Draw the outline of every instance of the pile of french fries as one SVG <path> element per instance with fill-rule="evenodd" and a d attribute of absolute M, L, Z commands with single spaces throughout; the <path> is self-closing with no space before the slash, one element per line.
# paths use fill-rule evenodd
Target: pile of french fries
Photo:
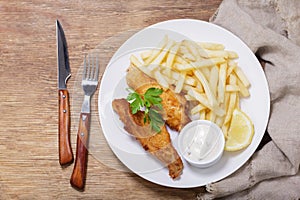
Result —
<path fill-rule="evenodd" d="M 249 97 L 249 91 L 250 83 L 245 75 L 235 60 L 239 57 L 235 52 L 226 50 L 223 44 L 203 42 L 197 42 L 189 40 L 185 40 L 177 42 L 165 36 L 162 41 L 158 44 L 158 47 L 141 53 L 139 58 L 131 54 L 130 60 L 131 64 L 135 66 L 149 76 L 155 79 L 164 89 L 171 89 L 176 93 L 180 93 L 184 95 L 187 101 L 189 101 L 191 106 L 190 115 L 192 119 L 202 119 L 209 120 L 217 124 L 222 130 L 226 139 L 232 116 L 233 110 L 240 107 L 239 102 L 241 98 Z"/>

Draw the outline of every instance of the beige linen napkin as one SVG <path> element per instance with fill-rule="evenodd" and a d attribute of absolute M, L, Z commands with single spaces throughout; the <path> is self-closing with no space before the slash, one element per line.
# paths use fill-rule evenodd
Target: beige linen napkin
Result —
<path fill-rule="evenodd" d="M 299 121 L 300 117 L 300 0 L 250 0 L 224 0 L 215 15 L 211 18 L 211 22 L 219 25 L 229 30 L 241 38 L 251 49 L 256 55 L 266 62 L 264 69 L 269 85 L 271 97 L 271 111 L 270 118 L 267 130 L 272 140 L 255 153 L 247 163 L 235 173 L 221 181 L 207 185 L 206 188 L 207 192 L 198 194 L 196 199 L 211 199 L 219 197 L 226 199 L 300 199 L 300 175 L 299 171 L 300 155 L 300 125 Z"/>

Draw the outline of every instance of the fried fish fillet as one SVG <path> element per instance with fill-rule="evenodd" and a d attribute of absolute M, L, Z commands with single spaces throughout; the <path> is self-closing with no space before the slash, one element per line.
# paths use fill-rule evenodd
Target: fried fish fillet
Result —
<path fill-rule="evenodd" d="M 119 116 L 120 120 L 124 123 L 124 128 L 127 132 L 131 134 L 138 140 L 145 150 L 149 152 L 154 156 L 160 160 L 164 165 L 168 166 L 170 178 L 171 177 L 174 179 L 180 176 L 183 169 L 183 165 L 182 161 L 174 147 L 172 145 L 169 134 L 164 124 L 161 128 L 161 132 L 155 133 L 151 130 L 150 125 L 144 123 L 144 113 L 141 111 L 133 115 L 130 110 L 130 106 L 126 99 L 116 99 L 112 101 L 112 106 L 114 110 Z"/>
<path fill-rule="evenodd" d="M 179 94 L 174 93 L 171 89 L 164 89 L 153 79 L 145 74 L 140 70 L 134 66 L 131 65 L 128 69 L 127 75 L 126 76 L 126 80 L 129 87 L 130 87 L 138 93 L 143 94 L 151 87 L 160 88 L 164 90 L 160 96 L 162 99 L 162 104 L 165 114 L 164 119 L 166 120 L 166 124 L 173 130 L 180 131 L 184 125 L 191 121 L 187 114 L 188 110 L 188 105 L 184 97 Z"/>

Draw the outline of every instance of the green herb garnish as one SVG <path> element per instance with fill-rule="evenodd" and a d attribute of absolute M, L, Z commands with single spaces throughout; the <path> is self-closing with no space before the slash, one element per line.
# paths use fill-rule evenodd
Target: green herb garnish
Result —
<path fill-rule="evenodd" d="M 150 109 L 149 112 L 149 116 L 148 114 L 150 121 L 150 125 L 152 129 L 153 130 L 158 133 L 162 130 L 161 129 L 160 127 L 164 124 L 164 121 L 161 114 L 156 110 L 154 109 Z"/>
<path fill-rule="evenodd" d="M 127 97 L 127 100 L 130 104 L 130 106 L 132 114 L 136 114 L 139 111 L 144 111 L 144 123 L 146 123 L 148 119 L 149 120 L 152 131 L 153 129 L 156 133 L 161 131 L 160 127 L 164 124 L 164 121 L 161 114 L 160 115 L 159 110 L 162 110 L 162 103 L 161 105 L 162 98 L 159 96 L 162 94 L 163 90 L 158 88 L 150 88 L 142 95 L 136 92 L 131 89 L 129 89 L 129 93 Z"/>

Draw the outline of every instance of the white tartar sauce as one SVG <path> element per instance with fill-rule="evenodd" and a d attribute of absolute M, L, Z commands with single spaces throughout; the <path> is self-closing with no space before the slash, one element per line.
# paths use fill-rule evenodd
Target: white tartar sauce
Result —
<path fill-rule="evenodd" d="M 183 137 L 182 143 L 183 149 L 183 154 L 190 159 L 196 161 L 198 161 L 206 159 L 208 160 L 216 155 L 217 151 L 217 147 L 220 140 L 221 135 L 218 133 L 216 129 L 207 124 L 198 124 L 195 126 L 193 126 L 189 128 L 186 132 Z"/>

